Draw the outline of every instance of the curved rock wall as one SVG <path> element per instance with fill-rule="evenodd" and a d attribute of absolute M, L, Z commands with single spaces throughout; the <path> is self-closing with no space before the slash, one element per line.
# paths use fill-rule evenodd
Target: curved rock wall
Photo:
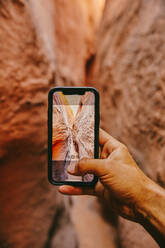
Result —
<path fill-rule="evenodd" d="M 140 166 L 145 172 L 149 176 L 163 186 L 165 186 L 165 168 L 164 164 L 165 158 L 165 103 L 164 99 L 165 95 L 165 58 L 165 4 L 163 0 L 156 1 L 134 0 L 136 1 L 126 0 L 113 0 L 109 1 L 107 0 L 100 27 L 96 47 L 96 58 L 90 70 L 88 77 L 88 82 L 97 87 L 101 93 L 101 125 L 114 136 L 119 139 L 127 145 Z M 145 231 L 138 225 L 121 219 L 122 224 L 119 230 L 121 234 L 121 241 L 122 247 L 158 247 L 155 243 Z"/>
<path fill-rule="evenodd" d="M 94 52 L 94 44 L 96 31 L 99 23 L 102 11 L 103 5 L 103 0 L 97 0 L 97 7 L 95 0 L 85 0 L 81 1 L 77 0 L 72 0 L 68 1 L 62 0 L 54 0 L 55 6 L 55 28 L 56 40 L 57 72 L 56 76 L 57 80 L 57 85 L 81 85 L 85 82 L 86 63 L 88 59 Z"/>
<path fill-rule="evenodd" d="M 69 205 L 68 199 L 64 202 L 63 198 L 58 194 L 56 190 L 47 183 L 47 148 L 46 144 L 47 140 L 47 92 L 51 85 L 53 86 L 53 75 L 55 71 L 54 62 L 53 49 L 50 45 L 50 51 L 44 47 L 44 42 L 39 38 L 37 30 L 32 20 L 32 14 L 30 11 L 30 6 L 27 6 L 24 1 L 1 1 L 0 8 L 0 38 L 1 42 L 0 51 L 0 69 L 1 113 L 1 121 L 0 171 L 1 178 L 0 183 L 0 247 L 52 247 L 52 239 L 57 227 L 56 225 L 62 221 L 69 223 L 62 225 L 62 233 L 67 230 L 66 237 L 71 244 L 71 247 L 75 247 L 77 241 L 74 233 L 74 229 L 71 223 L 68 211 L 65 207 Z M 54 242 L 59 242 L 60 235 L 59 234 Z M 62 247 L 67 247 L 63 241 Z M 68 224 L 71 231 L 68 232 Z"/>
<path fill-rule="evenodd" d="M 123 0 L 107 0 L 101 23 L 99 23 L 104 1 L 100 0 L 96 4 L 96 0 L 72 0 L 68 1 L 60 0 L 36 1 L 14 0 L 0 0 L 0 94 L 1 113 L 0 126 L 0 176 L 0 247 L 23 248 L 36 247 L 77 247 L 77 239 L 70 215 L 71 199 L 58 194 L 57 190 L 47 182 L 47 93 L 50 88 L 56 85 L 93 85 L 101 92 L 101 126 L 117 138 L 126 143 L 141 168 L 152 178 L 164 187 L 165 183 L 165 169 L 164 165 L 165 155 L 164 145 L 165 141 L 165 105 L 164 101 L 165 91 L 164 75 L 165 33 L 165 5 L 163 0 Z M 120 247 L 158 247 L 155 243 L 140 225 L 125 220 L 121 218 L 111 227 L 101 216 L 100 206 L 91 198 L 73 198 L 74 206 L 72 210 L 72 219 L 76 227 L 81 248 L 85 246 L 91 248 L 99 244 L 105 247 L 117 247 L 120 240 Z M 86 215 L 82 215 L 82 205 Z M 94 47 L 95 37 L 97 41 Z M 95 36 L 97 29 L 99 33 Z"/>
<path fill-rule="evenodd" d="M 90 31 L 95 24 L 95 17 L 93 24 L 89 25 L 90 14 L 93 17 L 93 12 L 88 7 L 87 2 L 83 4 L 79 1 L 59 1 L 45 0 L 33 1 L 17 0 L 13 1 L 7 0 L 1 0 L 0 5 L 0 100 L 1 105 L 0 134 L 0 174 L 1 178 L 0 183 L 0 247 L 24 248 L 35 247 L 77 247 L 77 240 L 73 225 L 70 219 L 70 199 L 59 194 L 56 189 L 48 183 L 47 176 L 47 94 L 49 89 L 54 86 L 60 84 L 64 85 L 71 84 L 82 84 L 85 77 L 85 61 L 91 49 L 89 48 L 93 42 L 93 38 Z M 81 27 L 77 28 L 78 22 Z"/>

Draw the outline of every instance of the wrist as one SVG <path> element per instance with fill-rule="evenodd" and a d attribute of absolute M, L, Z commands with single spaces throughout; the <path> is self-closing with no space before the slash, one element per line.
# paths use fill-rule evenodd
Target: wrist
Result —
<path fill-rule="evenodd" d="M 153 185 L 152 184 L 153 182 L 147 176 L 143 174 L 144 175 L 140 176 L 140 180 L 139 180 L 137 185 L 136 188 L 133 201 L 134 203 L 134 207 L 135 221 L 139 223 L 141 222 L 141 219 L 147 217 L 148 207 L 148 206 Z"/>
<path fill-rule="evenodd" d="M 136 202 L 136 211 L 139 218 L 140 216 L 139 222 L 143 216 L 143 218 L 148 218 L 148 212 L 151 210 L 149 210 L 152 206 L 151 202 L 153 202 L 153 194 L 155 191 L 155 183 L 151 180 L 149 178 L 145 178 L 147 179 L 142 182 L 144 183 L 141 183 L 140 191 L 138 195 L 138 198 Z"/>
<path fill-rule="evenodd" d="M 149 224 L 157 229 L 164 230 L 165 227 L 163 222 L 162 221 L 165 217 L 164 211 L 162 211 L 165 207 L 165 190 L 153 181 L 151 179 L 147 178 L 145 181 L 141 190 L 141 197 L 137 200 L 136 207 L 137 221 L 145 227 L 143 223 L 147 223 Z"/>
<path fill-rule="evenodd" d="M 164 213 L 165 205 L 165 190 L 158 185 L 154 182 L 152 180 L 148 179 L 148 183 L 144 184 L 142 195 L 143 193 L 143 196 L 140 201 L 137 202 L 136 209 L 136 221 L 144 227 L 151 235 L 156 241 L 159 245 L 159 246 L 164 248 L 165 240 L 165 211 Z"/>

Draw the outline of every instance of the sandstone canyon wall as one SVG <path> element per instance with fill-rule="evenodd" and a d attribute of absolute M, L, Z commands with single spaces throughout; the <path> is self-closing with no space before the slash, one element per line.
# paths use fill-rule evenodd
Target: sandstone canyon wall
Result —
<path fill-rule="evenodd" d="M 88 76 L 88 82 L 97 86 L 101 94 L 101 125 L 114 136 L 126 144 L 142 170 L 150 177 L 156 181 L 165 188 L 165 68 L 165 3 L 161 0 L 156 1 L 134 0 L 136 1 L 126 0 L 112 0 L 106 2 L 105 8 L 97 39 L 96 50 L 96 57 Z M 141 226 L 122 219 L 119 219 L 119 230 L 122 247 L 158 247 L 147 233 L 143 229 Z"/>
<path fill-rule="evenodd" d="M 79 1 L 59 1 L 45 0 L 33 1 L 17 0 L 13 1 L 9 0 L 0 0 L 0 92 L 1 114 L 0 124 L 1 128 L 0 153 L 0 202 L 0 247 L 22 248 L 53 247 L 77 247 L 77 240 L 73 225 L 70 218 L 70 198 L 61 196 L 54 187 L 50 186 L 47 180 L 47 94 L 49 89 L 57 84 L 57 78 L 59 83 L 75 85 L 83 82 L 85 77 L 85 60 L 89 55 L 93 41 L 90 30 L 92 26 L 94 27 L 96 19 L 94 18 L 93 23 L 88 25 L 90 16 L 93 16 L 92 12 L 88 9 L 88 5 Z M 79 47 L 82 48 L 79 54 Z M 63 237 L 65 233 L 65 240 Z"/>
<path fill-rule="evenodd" d="M 50 186 L 47 180 L 47 93 L 50 88 L 57 85 L 93 85 L 101 92 L 101 126 L 123 142 L 127 144 L 136 161 L 145 173 L 164 187 L 165 183 L 165 150 L 164 146 L 165 140 L 165 79 L 164 75 L 165 33 L 165 5 L 163 0 L 107 0 L 105 6 L 101 23 L 99 24 L 104 1 L 88 0 L 81 1 L 77 0 L 40 0 L 36 1 L 14 0 L 0 0 L 0 93 L 1 112 L 0 127 L 1 125 L 0 156 L 0 247 L 4 248 L 11 247 L 31 248 L 78 247 L 78 240 L 80 248 L 107 247 L 121 248 L 158 247 L 142 227 L 137 224 L 125 220 L 121 218 L 118 220 L 106 210 L 106 203 L 103 207 L 105 216 L 103 217 L 100 205 L 92 197 L 77 198 L 73 199 L 60 195 L 54 187 Z"/>

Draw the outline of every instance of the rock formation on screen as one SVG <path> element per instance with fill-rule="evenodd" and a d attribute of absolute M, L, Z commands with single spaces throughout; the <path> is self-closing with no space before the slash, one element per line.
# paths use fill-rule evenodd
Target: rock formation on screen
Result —
<path fill-rule="evenodd" d="M 95 103 L 94 94 L 90 92 L 85 94 L 85 95 L 81 97 L 80 102 L 79 108 L 75 117 L 75 120 L 73 126 L 73 132 L 72 130 L 73 136 L 73 140 L 76 150 L 77 150 L 79 159 L 83 158 L 84 157 L 94 158 L 94 130 L 95 122 L 94 124 L 95 118 L 95 114 L 94 109 Z M 93 175 L 89 174 L 87 174 L 83 177 L 83 181 L 90 181 L 93 179 Z"/>
<path fill-rule="evenodd" d="M 53 115 L 52 113 L 53 121 L 52 126 L 53 124 L 52 155 L 52 163 L 53 179 L 56 181 L 64 181 L 68 180 L 70 181 L 74 180 L 81 181 L 90 181 L 93 179 L 93 175 L 88 174 L 82 177 L 76 177 L 67 173 L 67 166 L 74 167 L 77 161 L 84 157 L 94 158 L 94 108 L 95 104 L 94 99 L 94 94 L 91 92 L 86 92 L 84 95 L 80 96 L 77 102 L 73 103 L 74 99 L 76 99 L 74 95 L 70 96 L 72 100 L 71 102 L 68 102 L 66 96 L 56 91 L 53 95 Z M 77 106 L 77 111 L 74 115 L 70 105 Z"/>

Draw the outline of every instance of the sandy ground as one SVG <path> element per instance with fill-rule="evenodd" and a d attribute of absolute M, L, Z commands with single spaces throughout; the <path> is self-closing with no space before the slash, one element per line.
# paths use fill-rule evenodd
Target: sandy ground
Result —
<path fill-rule="evenodd" d="M 114 248 L 116 247 L 114 237 L 114 231 L 112 227 L 104 220 L 100 213 L 101 209 L 96 197 L 90 196 L 72 196 L 73 203 L 72 214 L 72 220 L 75 226 L 79 240 L 79 247 L 82 248 L 96 248 L 94 247 Z"/>

